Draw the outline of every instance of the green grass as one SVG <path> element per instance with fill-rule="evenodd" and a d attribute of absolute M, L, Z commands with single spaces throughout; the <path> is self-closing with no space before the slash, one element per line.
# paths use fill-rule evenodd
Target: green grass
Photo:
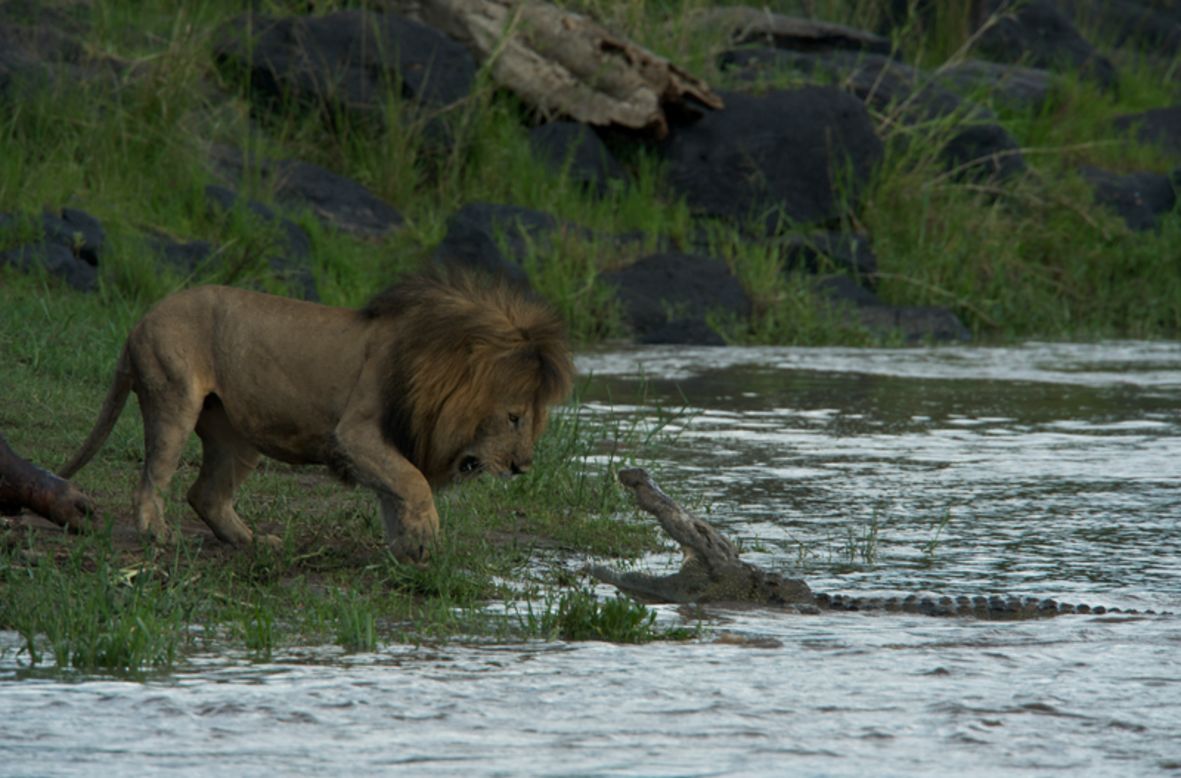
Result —
<path fill-rule="evenodd" d="M 218 0 L 178 3 L 102 0 L 67 10 L 85 32 L 90 51 L 125 64 L 120 78 L 66 83 L 31 93 L 0 119 L 0 210 L 25 218 L 0 238 L 0 246 L 28 236 L 41 205 L 82 207 L 100 218 L 110 234 L 102 260 L 102 305 L 141 307 L 182 285 L 202 281 L 275 286 L 263 261 L 276 236 L 242 214 L 216 218 L 204 205 L 204 186 L 218 180 L 209 162 L 212 146 L 237 147 L 248 160 L 241 180 L 231 183 L 247 195 L 274 204 L 274 192 L 259 171 L 263 160 L 296 158 L 320 164 L 364 183 L 406 214 L 406 227 L 380 242 L 359 241 L 323 227 L 308 213 L 287 212 L 312 234 L 314 273 L 325 303 L 355 305 L 430 254 L 450 213 L 466 202 L 485 200 L 542 209 L 606 235 L 630 233 L 646 237 L 640 249 L 566 235 L 525 262 L 538 288 L 560 308 L 579 344 L 616 339 L 628 333 L 600 273 L 628 264 L 661 240 L 682 244 L 702 226 L 663 184 L 659 156 L 641 145 L 617 148 L 633 179 L 598 198 L 534 158 L 527 143 L 527 111 L 512 97 L 495 89 L 484 71 L 472 95 L 441 114 L 454 139 L 444 147 L 433 141 L 425 120 L 391 92 L 378 116 L 330 114 L 301 105 L 256 106 L 244 74 L 216 66 L 212 53 L 218 29 L 240 12 L 241 4 Z M 1059 77 L 1052 103 L 1037 114 L 993 106 L 1026 155 L 1031 172 L 1013 181 L 989 186 L 954 180 L 932 152 L 952 130 L 951 119 L 905 129 L 879 115 L 887 146 L 886 160 L 845 226 L 871 233 L 882 270 L 881 294 L 892 304 L 949 306 L 983 339 L 1135 337 L 1175 337 L 1179 329 L 1181 270 L 1167 259 L 1181 252 L 1181 215 L 1166 215 L 1159 233 L 1133 233 L 1097 205 L 1073 169 L 1084 162 L 1119 171 L 1171 171 L 1179 160 L 1112 132 L 1113 116 L 1173 102 L 1173 63 L 1156 61 L 1142 52 L 1112 48 L 1095 29 L 1089 31 L 1122 73 L 1119 91 L 1106 92 L 1067 73 Z M 714 253 L 729 262 L 756 302 L 750 320 L 717 322 L 729 340 L 741 343 L 873 343 L 873 338 L 817 298 L 805 278 L 784 276 L 778 251 L 743 236 L 737 224 L 712 225 Z M 728 45 L 720 31 L 700 22 L 705 0 L 647 0 L 633 3 L 567 2 L 716 84 L 726 85 L 713 60 Z M 967 56 L 966 4 L 937 4 L 933 15 L 895 31 L 893 43 L 902 56 L 931 70 Z M 159 267 L 143 239 L 147 233 L 212 241 L 223 250 L 191 278 Z M 880 2 L 819 0 L 808 5 L 820 17 L 872 30 L 883 18 Z M 271 15 L 298 12 L 303 4 L 269 1 L 261 9 Z M 316 3 L 318 14 L 359 3 Z"/>
<path fill-rule="evenodd" d="M 631 461 L 596 453 L 604 445 L 642 458 L 659 446 L 661 434 L 581 411 L 576 401 L 553 415 L 529 476 L 507 481 L 486 478 L 439 494 L 443 536 L 426 569 L 400 566 L 387 554 L 373 496 L 365 490 L 347 488 L 319 470 L 265 462 L 240 491 L 237 507 L 246 520 L 283 538 L 282 549 L 232 550 L 205 534 L 183 498 L 200 462 L 196 438 L 190 442 L 166 498 L 168 521 L 184 523 L 178 546 L 158 549 L 142 545 L 131 530 L 130 500 L 142 456 L 142 427 L 135 407 L 126 409 L 104 449 L 74 480 L 98 501 L 102 526 L 90 535 L 68 536 L 56 530 L 0 530 L 0 627 L 22 634 L 27 661 L 80 670 L 137 674 L 171 667 L 190 651 L 229 644 L 263 660 L 288 645 L 335 644 L 349 651 L 370 651 L 383 642 L 447 639 L 459 635 L 490 635 L 512 640 L 535 636 L 487 611 L 489 601 L 521 602 L 537 586 L 552 590 L 575 580 L 560 566 L 537 565 L 536 551 L 632 558 L 661 545 L 653 525 L 634 519 L 629 499 L 614 479 L 614 469 Z M 48 288 L 43 279 L 12 275 L 4 289 L 6 304 L 0 307 L 0 330 L 13 335 L 0 340 L 5 389 L 0 395 L 0 430 L 15 450 L 51 469 L 64 461 L 80 443 L 93 421 L 125 333 L 148 303 L 108 292 L 108 298 Z"/>
<path fill-rule="evenodd" d="M 49 467 L 65 461 L 89 429 L 125 334 L 152 303 L 178 288 L 207 280 L 277 288 L 263 260 L 276 247 L 276 234 L 240 209 L 225 217 L 208 211 L 203 189 L 219 180 L 209 161 L 214 145 L 240 149 L 248 162 L 236 190 L 275 206 L 274 186 L 261 175 L 262 160 L 302 158 L 358 180 L 404 213 L 405 227 L 380 241 L 358 240 L 323 226 L 309 213 L 279 209 L 307 230 L 312 242 L 311 268 L 325 303 L 355 306 L 431 254 L 451 213 L 464 203 L 485 200 L 541 209 L 604 235 L 637 234 L 640 246 L 571 234 L 534 247 L 524 263 L 536 287 L 562 312 L 578 345 L 627 336 L 617 304 L 599 278 L 662 243 L 685 246 L 702 232 L 751 294 L 755 309 L 748 319 L 715 317 L 715 325 L 734 343 L 867 344 L 875 339 L 818 299 L 807 276 L 785 273 L 779 251 L 745 236 L 740 225 L 702 222 L 665 186 L 659 154 L 643 145 L 616 148 L 632 179 L 599 197 L 547 169 L 529 152 L 526 110 L 481 73 L 473 95 L 443 113 L 453 142 L 434 143 L 423 119 L 392 92 L 376 116 L 331 115 L 299 105 L 255 106 L 244 74 L 214 64 L 216 30 L 242 10 L 230 0 L 97 0 L 85 4 L 53 3 L 85 29 L 87 51 L 123 63 L 120 77 L 64 82 L 23 93 L 0 114 L 0 211 L 17 217 L 0 231 L 0 250 L 37 237 L 41 208 L 79 207 L 101 219 L 107 231 L 97 294 L 79 294 L 53 279 L 0 266 L 0 429 L 16 450 Z M 572 407 L 554 419 L 528 479 L 478 483 L 440 497 L 445 536 L 428 570 L 402 568 L 387 558 L 371 496 L 309 472 L 268 462 L 245 484 L 240 512 L 284 539 L 279 552 L 229 552 L 192 530 L 175 549 L 149 550 L 120 535 L 142 451 L 138 415 L 127 411 L 101 454 L 78 478 L 114 526 L 84 538 L 14 532 L 0 536 L 0 626 L 23 634 L 29 661 L 133 674 L 171 666 L 193 648 L 231 643 L 262 659 L 291 644 L 319 642 L 367 652 L 386 641 L 418 641 L 463 636 L 659 638 L 648 611 L 621 601 L 601 601 L 576 588 L 565 568 L 538 563 L 537 551 L 633 557 L 660 544 L 650 524 L 631 520 L 630 502 L 612 478 L 615 450 L 641 457 L 660 437 L 600 421 Z M 951 118 L 905 129 L 880 114 L 886 158 L 843 228 L 870 232 L 880 265 L 879 292 L 891 304 L 948 306 L 983 340 L 1177 336 L 1181 325 L 1181 214 L 1166 215 L 1158 232 L 1130 233 L 1117 217 L 1097 207 L 1075 168 L 1086 163 L 1121 172 L 1174 170 L 1180 160 L 1112 131 L 1112 118 L 1172 102 L 1176 65 L 1096 39 L 1122 72 L 1119 91 L 1106 92 L 1068 73 L 1058 76 L 1052 101 L 1038 112 L 993 106 L 1026 155 L 1029 173 L 1001 184 L 957 180 L 934 153 L 955 130 Z M 727 85 L 713 61 L 728 42 L 698 20 L 707 0 L 567 2 L 719 86 Z M 938 5 L 934 18 L 894 33 L 901 55 L 930 69 L 962 59 L 968 35 L 961 4 Z M 161 266 L 149 250 L 148 235 L 213 242 L 221 251 L 191 277 Z M 883 5 L 867 0 L 810 2 L 819 17 L 871 29 Z M 199 454 L 192 444 L 168 497 L 170 521 L 190 516 L 182 494 L 194 477 Z M 532 615 L 514 622 L 489 613 L 485 604 L 500 599 Z M 868 559 L 877 543 L 876 534 L 849 537 L 849 554 Z M 261 2 L 268 14 L 301 12 L 306 3 Z M 533 592 L 549 592 L 534 610 L 525 605 Z M 357 4 L 315 3 L 317 13 Z M 783 84 L 800 83 L 799 74 L 780 74 Z"/>

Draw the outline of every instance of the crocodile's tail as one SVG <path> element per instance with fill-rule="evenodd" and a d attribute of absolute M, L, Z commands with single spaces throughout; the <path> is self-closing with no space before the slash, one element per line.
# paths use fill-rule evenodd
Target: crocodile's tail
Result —
<path fill-rule="evenodd" d="M 1156 611 L 1118 608 L 1065 603 L 1050 599 L 993 596 L 923 597 L 913 594 L 903 597 L 862 598 L 835 594 L 819 593 L 815 595 L 815 603 L 820 609 L 846 611 L 881 611 L 911 613 L 942 617 L 965 616 L 988 620 L 1016 620 L 1051 617 L 1064 614 L 1107 614 L 1158 615 Z"/>
<path fill-rule="evenodd" d="M 125 346 L 117 364 L 115 375 L 102 405 L 97 421 L 80 449 L 70 461 L 59 469 L 58 474 L 63 478 L 69 478 L 89 462 L 105 442 L 115 425 L 127 401 L 132 385 L 132 375 L 128 350 Z"/>

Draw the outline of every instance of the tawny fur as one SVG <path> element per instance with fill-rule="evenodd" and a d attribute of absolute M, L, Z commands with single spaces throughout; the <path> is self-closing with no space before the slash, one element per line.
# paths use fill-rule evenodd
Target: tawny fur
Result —
<path fill-rule="evenodd" d="M 105 442 L 132 390 L 138 395 L 145 428 L 145 464 L 134 501 L 139 529 L 162 541 L 169 537 L 161 496 L 175 471 L 185 441 L 195 429 L 203 443 L 202 467 L 187 500 L 220 539 L 244 545 L 255 538 L 233 510 L 233 494 L 263 455 L 298 464 L 321 464 L 377 492 L 391 547 L 400 558 L 421 562 L 439 527 L 431 489 L 482 472 L 505 475 L 526 471 L 551 406 L 569 393 L 573 370 L 561 322 L 550 308 L 518 288 L 488 278 L 454 274 L 409 277 L 373 299 L 362 311 L 330 307 L 226 287 L 201 287 L 180 292 L 161 301 L 132 329 L 97 422 L 78 454 L 60 472 L 67 478 L 88 462 Z"/>

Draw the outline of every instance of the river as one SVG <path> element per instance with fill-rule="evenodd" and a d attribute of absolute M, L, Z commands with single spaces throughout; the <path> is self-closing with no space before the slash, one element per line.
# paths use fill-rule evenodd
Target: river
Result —
<path fill-rule="evenodd" d="M 0 776 L 421 774 L 479 776 L 672 776 L 1155 775 L 1181 772 L 1181 616 L 1075 615 L 1037 621 L 995 622 L 891 614 L 841 613 L 806 616 L 756 609 L 711 609 L 698 640 L 637 646 L 585 643 L 388 645 L 371 654 L 344 654 L 334 649 L 290 650 L 263 664 L 229 652 L 195 656 L 171 674 L 137 682 L 26 669 L 15 634 L 0 632 Z M 646 348 L 580 355 L 577 366 L 585 378 L 581 412 L 656 430 L 658 459 L 641 462 L 665 489 L 742 543 L 751 562 L 804 577 L 815 590 L 854 593 L 1028 594 L 1110 606 L 1181 613 L 1181 344 L 1118 342 L 894 350 L 767 348 Z M 641 560 L 647 569 L 675 569 L 675 553 Z M 680 623 L 676 609 L 660 607 L 662 622 Z"/>

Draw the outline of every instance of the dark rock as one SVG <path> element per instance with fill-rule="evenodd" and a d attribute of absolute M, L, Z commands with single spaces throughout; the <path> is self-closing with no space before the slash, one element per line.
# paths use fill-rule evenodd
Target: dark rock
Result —
<path fill-rule="evenodd" d="M 327 105 L 365 112 L 379 112 L 392 92 L 399 89 L 401 96 L 429 106 L 444 106 L 467 96 L 474 81 L 475 64 L 468 50 L 436 30 L 393 14 L 379 14 L 358 10 L 345 10 L 318 16 L 290 16 L 276 19 L 248 14 L 230 21 L 219 33 L 215 49 L 219 62 L 249 69 L 252 87 L 263 97 L 280 103 L 291 98 L 315 105 Z"/>
<path fill-rule="evenodd" d="M 1174 154 L 1181 155 L 1181 104 L 1117 117 L 1114 121 L 1116 128 L 1123 132 L 1134 132 L 1142 142 L 1156 144 Z"/>
<path fill-rule="evenodd" d="M 880 307 L 885 305 L 874 292 L 846 275 L 827 275 L 817 279 L 815 287 L 827 300 L 840 304 L 846 304 L 856 308 L 869 307 Z"/>
<path fill-rule="evenodd" d="M 101 251 L 105 242 L 105 233 L 99 220 L 80 210 L 71 208 L 64 208 L 59 215 L 46 210 L 42 215 L 42 226 L 47 240 L 65 246 L 79 259 L 92 266 L 98 266 Z"/>
<path fill-rule="evenodd" d="M 62 278 L 73 288 L 83 291 L 94 291 L 99 283 L 97 267 L 105 238 L 105 233 L 98 219 L 78 209 L 67 208 L 58 213 L 45 211 L 41 214 L 39 235 L 33 240 L 21 240 L 20 221 L 14 217 L 0 213 L 0 234 L 11 231 L 14 235 L 0 243 L 12 247 L 0 252 L 0 264 L 7 264 L 27 272 L 36 267 L 41 267 L 51 274 Z M 36 232 L 35 228 L 28 233 Z"/>
<path fill-rule="evenodd" d="M 397 210 L 357 182 L 316 165 L 298 160 L 258 161 L 254 168 L 262 181 L 274 187 L 277 199 L 285 205 L 307 209 L 325 226 L 350 234 L 367 238 L 381 237 L 402 225 L 404 220 Z M 233 147 L 214 144 L 210 149 L 209 157 L 214 173 L 225 181 L 238 182 L 255 171 L 248 171 L 248 164 L 241 151 Z"/>
<path fill-rule="evenodd" d="M 857 310 L 862 324 L 871 331 L 887 334 L 892 332 L 897 333 L 909 344 L 929 342 L 967 342 L 971 340 L 971 333 L 953 312 L 945 308 L 933 306 L 883 306 L 863 306 Z"/>
<path fill-rule="evenodd" d="M 116 61 L 96 54 L 69 31 L 73 26 L 61 22 L 56 14 L 45 11 L 34 11 L 31 24 L 19 24 L 0 20 L 0 98 L 18 98 L 28 90 L 50 88 L 60 84 L 87 83 L 106 78 L 111 86 L 117 85 L 113 75 L 122 69 Z"/>
<path fill-rule="evenodd" d="M 819 20 L 788 16 L 772 12 L 768 9 L 744 6 L 710 8 L 700 16 L 699 25 L 712 30 L 727 30 L 731 45 L 752 43 L 799 51 L 854 50 L 886 55 L 891 53 L 892 45 L 888 38 L 845 26 Z"/>
<path fill-rule="evenodd" d="M 275 278 L 288 285 L 306 299 L 313 300 L 319 299 L 310 265 L 312 252 L 311 240 L 305 231 L 291 220 L 281 217 L 266 205 L 254 200 L 242 197 L 231 189 L 217 185 L 208 185 L 205 190 L 206 198 L 213 210 L 228 215 L 240 210 L 258 221 L 260 227 L 274 229 L 276 238 L 272 245 L 260 248 L 260 253 L 264 253 L 271 273 Z"/>
<path fill-rule="evenodd" d="M 938 74 L 940 83 L 963 97 L 983 93 L 1009 107 L 1038 109 L 1045 105 L 1051 96 L 1054 84 L 1052 76 L 1047 70 L 1016 65 L 1009 65 L 978 60 L 967 60 L 947 67 Z"/>
<path fill-rule="evenodd" d="M 555 121 L 533 128 L 529 134 L 530 145 L 536 155 L 545 161 L 557 172 L 567 171 L 571 179 L 602 195 L 608 190 L 610 181 L 626 181 L 626 171 L 595 132 L 588 125 L 571 121 Z"/>
<path fill-rule="evenodd" d="M 1096 202 L 1118 213 L 1131 230 L 1146 230 L 1158 228 L 1161 215 L 1173 211 L 1177 201 L 1175 185 L 1168 175 L 1145 172 L 1126 174 L 1118 174 L 1091 167 L 1084 167 L 1079 170 L 1094 189 Z"/>
<path fill-rule="evenodd" d="M 976 41 L 973 51 L 989 59 L 1004 63 L 1021 64 L 1050 69 L 1065 67 L 1079 71 L 1106 88 L 1115 87 L 1117 75 L 1113 64 L 1096 50 L 1078 31 L 1070 20 L 1056 8 L 1052 0 L 991 0 L 989 9 L 997 14 L 995 23 L 982 30 Z"/>
<path fill-rule="evenodd" d="M 177 271 L 185 275 L 191 275 L 198 271 L 202 264 L 213 256 L 216 248 L 212 243 L 202 240 L 187 242 L 179 242 L 163 236 L 152 236 L 148 238 L 148 246 L 168 264 Z"/>
<path fill-rule="evenodd" d="M 549 214 L 517 206 L 483 203 L 468 203 L 449 218 L 445 236 L 436 248 L 433 256 L 437 263 L 474 269 L 527 283 L 527 277 L 521 265 L 533 244 L 548 241 L 551 235 L 561 227 L 559 221 Z M 501 249 L 502 241 L 510 256 Z"/>
<path fill-rule="evenodd" d="M 1017 142 L 1004 128 L 996 124 L 966 124 L 956 132 L 944 147 L 942 156 L 949 169 L 957 171 L 963 178 L 1008 178 L 1024 171 L 1026 167 Z"/>
<path fill-rule="evenodd" d="M 787 68 L 840 84 L 876 112 L 896 116 L 904 123 L 917 124 L 952 116 L 956 127 L 941 149 L 941 155 L 948 168 L 960 168 L 965 177 L 1009 176 L 1022 172 L 1025 166 L 1015 139 L 997 123 L 992 111 L 963 99 L 917 69 L 889 58 L 870 54 L 857 55 L 842 51 L 808 54 L 771 49 L 745 49 L 725 52 L 719 57 L 719 67 L 729 70 L 742 79 L 758 82 L 771 73 Z"/>
<path fill-rule="evenodd" d="M 880 337 L 888 338 L 898 334 L 906 343 L 937 342 L 965 342 L 971 340 L 971 334 L 955 314 L 945 308 L 924 306 L 894 306 L 885 304 L 872 292 L 846 276 L 830 276 L 817 281 L 817 290 L 833 304 L 848 311 L 859 325 Z"/>
<path fill-rule="evenodd" d="M 864 282 L 871 282 L 877 270 L 877 259 L 870 246 L 869 236 L 836 232 L 820 232 L 804 236 L 796 235 L 788 237 L 782 244 L 785 271 L 802 270 L 813 273 L 843 270 Z"/>
<path fill-rule="evenodd" d="M 1181 7 L 1173 0 L 1163 0 L 1154 4 L 1124 0 L 1058 0 L 1058 5 L 1072 15 L 1075 20 L 1087 27 L 1098 27 L 1117 46 L 1132 46 L 1138 49 L 1137 53 L 1155 57 L 1166 62 L 1173 59 L 1181 50 Z"/>
<path fill-rule="evenodd" d="M 75 289 L 86 292 L 96 291 L 98 284 L 98 273 L 95 267 L 81 260 L 66 246 L 59 243 L 46 241 L 30 244 L 26 244 L 0 252 L 0 265 L 7 264 L 26 272 L 36 267 L 41 267 L 52 275 L 58 276 Z"/>
<path fill-rule="evenodd" d="M 600 281 L 615 287 L 625 316 L 640 343 L 696 343 L 708 345 L 724 345 L 724 341 L 706 322 L 706 313 L 717 312 L 743 317 L 749 316 L 751 304 L 746 292 L 723 261 L 703 256 L 669 253 L 652 254 L 619 271 L 601 274 Z"/>
<path fill-rule="evenodd" d="M 404 221 L 400 213 L 357 182 L 310 163 L 293 160 L 275 162 L 266 173 L 275 179 L 277 198 L 287 204 L 307 207 L 322 222 L 343 232 L 364 237 L 380 237 L 401 226 Z"/>
<path fill-rule="evenodd" d="M 692 125 L 677 129 L 665 147 L 673 189 L 685 195 L 691 208 L 707 215 L 741 220 L 779 212 L 795 222 L 825 222 L 837 220 L 853 202 L 882 156 L 882 145 L 861 102 L 831 87 L 808 87 L 803 89 L 774 91 L 762 96 L 733 93 L 724 94 L 726 109 L 711 113 Z M 840 195 L 833 185 L 834 179 L 843 180 Z"/>

